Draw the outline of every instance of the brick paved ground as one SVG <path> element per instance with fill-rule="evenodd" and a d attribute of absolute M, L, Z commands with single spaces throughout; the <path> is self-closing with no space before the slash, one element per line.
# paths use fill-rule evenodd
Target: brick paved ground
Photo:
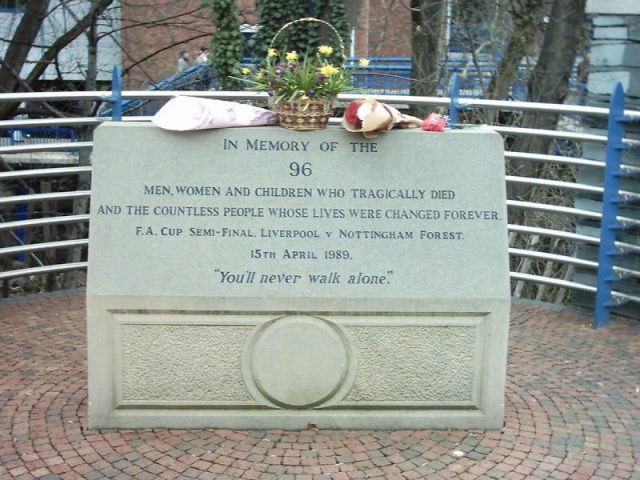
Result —
<path fill-rule="evenodd" d="M 0 301 L 0 479 L 201 479 L 289 479 L 296 480 L 377 478 L 382 479 L 493 478 L 515 479 L 640 479 L 640 322 L 615 318 L 610 328 L 593 332 L 588 313 L 525 303 L 513 304 L 508 374 L 506 423 L 503 431 L 337 431 L 319 430 L 289 431 L 169 430 L 87 430 L 86 425 L 86 395 L 84 293 L 79 292 Z"/>

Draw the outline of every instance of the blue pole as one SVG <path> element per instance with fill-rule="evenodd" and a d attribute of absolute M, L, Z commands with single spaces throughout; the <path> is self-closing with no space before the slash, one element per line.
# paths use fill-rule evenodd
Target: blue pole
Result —
<path fill-rule="evenodd" d="M 459 123 L 458 110 L 459 88 L 459 77 L 458 73 L 454 73 L 452 77 L 450 97 L 449 118 L 449 123 L 451 126 L 455 125 Z"/>
<path fill-rule="evenodd" d="M 619 81 L 614 88 L 610 102 L 604 180 L 604 188 L 602 206 L 602 216 L 600 230 L 600 242 L 598 258 L 597 289 L 596 296 L 595 315 L 592 327 L 597 328 L 609 325 L 610 309 L 612 305 L 612 284 L 614 280 L 614 259 L 617 254 L 615 246 L 617 222 L 618 198 L 622 153 L 623 124 L 624 118 L 624 89 Z"/>
<path fill-rule="evenodd" d="M 122 121 L 122 90 L 121 71 L 119 66 L 114 66 L 112 76 L 112 94 L 111 98 L 112 106 L 112 121 Z"/>

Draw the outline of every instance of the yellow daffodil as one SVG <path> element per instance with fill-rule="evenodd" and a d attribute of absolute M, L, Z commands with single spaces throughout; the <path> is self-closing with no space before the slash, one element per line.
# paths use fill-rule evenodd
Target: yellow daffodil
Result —
<path fill-rule="evenodd" d="M 330 76 L 338 74 L 340 71 L 340 69 L 332 65 L 326 65 L 320 68 L 320 73 L 325 76 Z"/>
<path fill-rule="evenodd" d="M 258 72 L 255 77 L 258 81 L 263 79 L 263 74 L 262 72 Z"/>
<path fill-rule="evenodd" d="M 268 57 L 273 57 L 277 56 L 277 52 L 276 49 L 272 48 L 269 48 L 267 54 Z"/>
<path fill-rule="evenodd" d="M 296 61 L 298 57 L 298 53 L 295 51 L 289 51 L 291 52 L 287 52 L 285 56 L 286 60 L 290 62 L 294 62 Z"/>
<path fill-rule="evenodd" d="M 359 66 L 364 67 L 370 66 L 369 65 L 369 60 L 365 58 L 361 58 L 360 60 L 359 58 Z"/>
<path fill-rule="evenodd" d="M 241 73 L 244 75 L 249 75 L 251 71 L 251 69 L 247 67 L 243 67 L 241 70 Z"/>
<path fill-rule="evenodd" d="M 325 45 L 322 45 L 318 47 L 318 49 L 319 53 L 325 55 L 331 55 L 333 52 L 333 48 L 329 46 Z"/>

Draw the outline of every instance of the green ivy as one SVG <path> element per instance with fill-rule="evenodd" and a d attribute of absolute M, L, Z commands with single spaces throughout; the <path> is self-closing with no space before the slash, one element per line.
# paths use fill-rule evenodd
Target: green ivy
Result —
<path fill-rule="evenodd" d="M 215 74 L 219 79 L 219 90 L 241 90 L 241 82 L 232 77 L 237 77 L 239 73 L 243 41 L 240 31 L 240 24 L 238 16 L 236 2 L 232 0 L 210 0 L 209 5 L 211 9 L 211 19 L 215 28 L 212 38 L 212 66 Z"/>
<path fill-rule="evenodd" d="M 289 27 L 279 34 L 278 31 L 287 23 L 305 17 L 315 17 L 326 21 L 333 25 L 339 33 L 347 50 L 350 37 L 350 29 L 347 19 L 343 0 L 319 0 L 312 2 L 305 0 L 256 0 L 256 11 L 260 24 L 256 39 L 260 52 L 264 55 L 275 37 L 278 34 L 274 47 L 279 50 L 295 50 L 303 54 L 315 51 L 319 44 L 329 44 L 338 50 L 338 44 L 334 34 L 317 22 L 302 22 Z"/>

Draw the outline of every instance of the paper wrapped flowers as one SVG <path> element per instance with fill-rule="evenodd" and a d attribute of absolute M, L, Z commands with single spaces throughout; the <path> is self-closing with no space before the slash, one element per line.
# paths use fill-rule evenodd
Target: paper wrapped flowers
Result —
<path fill-rule="evenodd" d="M 402 113 L 390 105 L 379 102 L 374 99 L 353 100 L 347 107 L 343 117 L 342 124 L 345 129 L 351 132 L 359 132 L 366 138 L 374 138 L 388 131 L 393 128 L 404 128 L 421 127 L 423 130 L 440 132 L 444 131 L 446 121 L 441 115 L 433 113 L 423 120 L 413 116 Z"/>

